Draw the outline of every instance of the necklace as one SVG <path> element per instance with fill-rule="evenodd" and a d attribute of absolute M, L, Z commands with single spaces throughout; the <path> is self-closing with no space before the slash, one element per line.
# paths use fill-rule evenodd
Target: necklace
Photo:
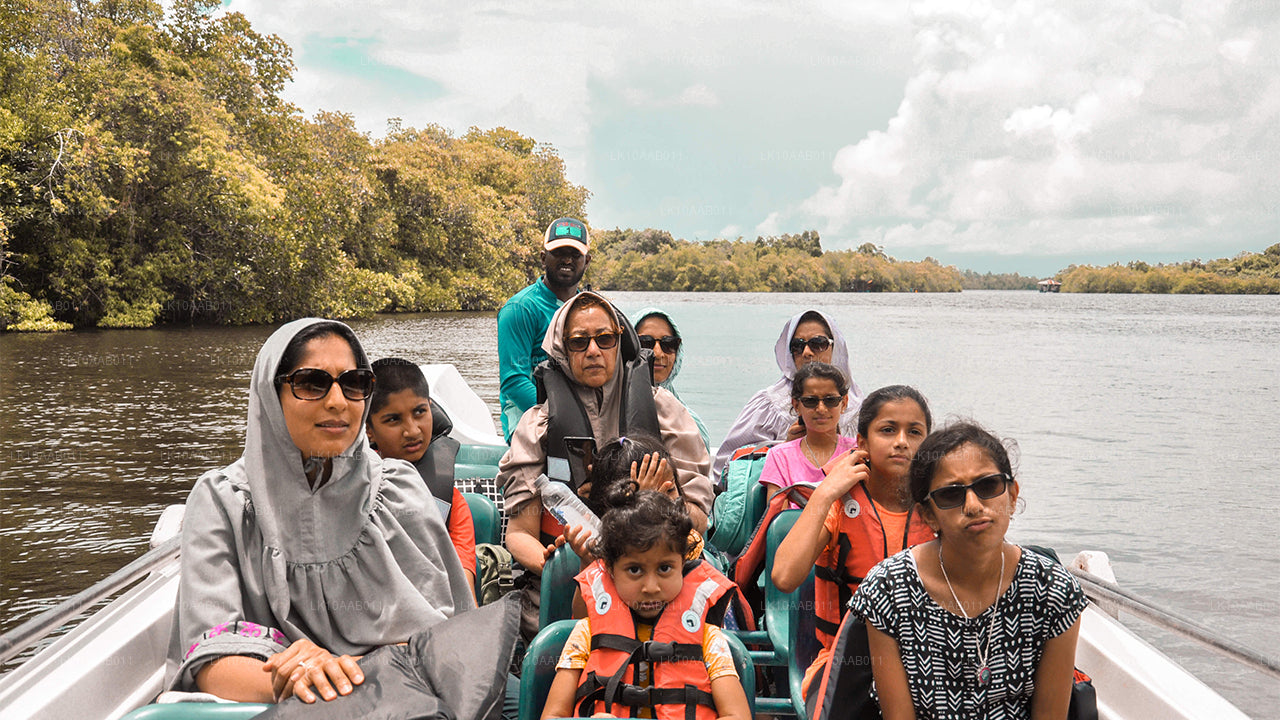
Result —
<path fill-rule="evenodd" d="M 1002 583 L 1005 566 L 1005 559 L 1002 542 L 1001 549 L 1001 567 L 995 591 L 996 595 L 992 608 L 992 614 L 988 624 L 986 635 L 986 649 L 982 645 L 982 633 L 975 638 L 975 649 L 978 659 L 978 668 L 976 672 L 978 684 L 984 687 L 990 682 L 991 672 L 987 661 L 994 632 L 994 627 L 1000 596 L 1000 587 Z M 947 574 L 943 560 L 942 547 L 940 542 L 939 547 L 939 563 L 946 583 L 956 605 L 965 619 L 971 619 L 956 594 Z"/>
<path fill-rule="evenodd" d="M 801 450 L 809 461 L 817 468 L 822 468 L 825 463 L 818 460 L 818 455 L 809 442 L 809 438 L 807 434 L 801 441 Z M 827 460 L 830 460 L 830 456 L 834 454 L 835 448 L 827 453 Z"/>

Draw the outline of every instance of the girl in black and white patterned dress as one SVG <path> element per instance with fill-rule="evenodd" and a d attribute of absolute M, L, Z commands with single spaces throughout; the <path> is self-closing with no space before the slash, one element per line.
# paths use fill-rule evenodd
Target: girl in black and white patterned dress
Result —
<path fill-rule="evenodd" d="M 911 467 L 910 489 L 923 517 L 938 535 L 938 540 L 903 551 L 879 564 L 869 573 L 851 602 L 852 611 L 866 619 L 876 694 L 884 718 L 1065 718 L 1068 710 L 1080 616 L 1087 602 L 1075 579 L 1054 561 L 1004 541 L 1019 490 L 1005 447 L 997 438 L 973 423 L 960 423 L 930 435 L 918 449 Z"/>

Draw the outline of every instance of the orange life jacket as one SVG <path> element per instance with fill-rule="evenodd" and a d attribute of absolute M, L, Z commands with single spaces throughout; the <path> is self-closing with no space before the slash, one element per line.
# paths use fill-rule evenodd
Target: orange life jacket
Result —
<path fill-rule="evenodd" d="M 869 570 L 889 555 L 889 544 L 877 510 L 864 484 L 859 482 L 844 499 L 845 508 L 834 554 L 825 548 L 819 557 L 814 569 L 815 615 L 816 635 L 825 647 L 831 647 L 850 599 Z M 901 542 L 903 549 L 934 539 L 934 533 L 912 507 L 909 511 Z"/>
<path fill-rule="evenodd" d="M 585 718 L 602 711 L 621 717 L 634 717 L 646 707 L 657 720 L 713 720 L 717 717 L 703 655 L 704 626 L 709 612 L 724 598 L 731 597 L 737 586 L 703 560 L 698 562 L 685 575 L 681 592 L 661 613 L 655 623 L 651 641 L 637 641 L 635 623 L 630 610 L 620 598 L 603 561 L 597 560 L 576 576 L 588 611 L 591 633 L 591 653 L 581 675 L 575 699 L 576 714 Z M 645 687 L 635 684 L 637 666 L 643 662 L 650 664 L 651 686 Z"/>

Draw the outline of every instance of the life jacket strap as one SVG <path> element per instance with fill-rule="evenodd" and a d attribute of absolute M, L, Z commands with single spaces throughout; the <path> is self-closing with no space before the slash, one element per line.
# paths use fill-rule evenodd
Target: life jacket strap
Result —
<path fill-rule="evenodd" d="M 678 688 L 645 687 L 621 682 L 610 692 L 611 678 L 602 679 L 592 671 L 578 689 L 575 698 L 579 717 L 590 717 L 594 712 L 594 705 L 598 702 L 604 703 L 604 712 L 612 713 L 612 705 L 617 704 L 630 708 L 633 717 L 641 710 L 648 707 L 657 718 L 656 705 L 683 705 L 686 709 L 685 714 L 686 720 L 694 720 L 696 716 L 696 705 L 702 705 L 715 709 L 714 700 L 711 693 L 688 684 Z"/>
<path fill-rule="evenodd" d="M 700 644 L 647 641 L 640 641 L 626 636 L 613 634 L 592 635 L 591 649 L 609 649 L 629 653 L 630 657 L 625 664 L 639 662 L 662 662 L 696 660 L 703 660 L 703 649 Z"/>

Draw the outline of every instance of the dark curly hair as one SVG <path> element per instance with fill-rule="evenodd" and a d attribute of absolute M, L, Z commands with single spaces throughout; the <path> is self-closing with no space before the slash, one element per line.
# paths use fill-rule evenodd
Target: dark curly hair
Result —
<path fill-rule="evenodd" d="M 673 459 L 657 438 L 647 434 L 632 434 L 607 442 L 596 454 L 587 480 L 590 484 L 590 491 L 585 503 L 600 517 L 613 507 L 609 499 L 624 486 L 632 485 L 630 471 L 632 463 L 640 463 L 649 453 L 658 453 L 660 459 L 665 459 L 674 470 Z"/>
<path fill-rule="evenodd" d="M 617 486 L 609 500 L 612 508 L 603 517 L 600 537 L 595 551 L 609 568 L 622 556 L 630 552 L 645 552 L 661 542 L 683 558 L 689 550 L 689 535 L 694 526 L 681 501 L 656 491 L 636 490 L 635 483 L 630 482 Z"/>
<path fill-rule="evenodd" d="M 1014 472 L 1008 449 L 1000 439 L 973 421 L 966 420 L 955 423 L 927 436 L 916 452 L 910 467 L 909 487 L 912 499 L 917 503 L 923 504 L 926 500 L 938 465 L 943 458 L 965 445 L 973 445 L 988 456 L 1000 471 L 1013 478 Z"/>

